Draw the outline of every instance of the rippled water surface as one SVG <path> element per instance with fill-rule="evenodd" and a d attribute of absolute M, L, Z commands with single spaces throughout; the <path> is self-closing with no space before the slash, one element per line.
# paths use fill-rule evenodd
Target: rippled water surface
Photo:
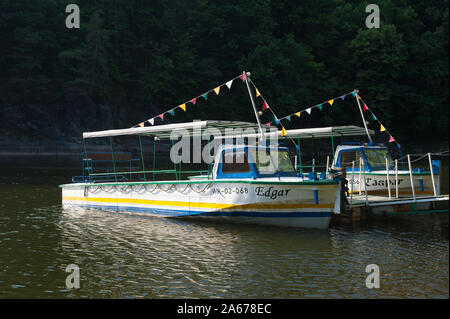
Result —
<path fill-rule="evenodd" d="M 449 298 L 449 268 L 448 215 L 415 216 L 408 220 L 333 225 L 329 230 L 309 230 L 199 222 L 192 222 L 103 212 L 94 210 L 72 209 L 68 210 L 61 207 L 61 192 L 57 185 L 66 182 L 77 173 L 61 169 L 29 168 L 5 169 L 0 179 L 0 298 L 203 298 Z M 380 267 L 381 289 L 368 289 L 365 284 L 366 274 L 365 269 L 368 264 L 376 264 Z M 65 284 L 66 276 L 65 267 L 73 263 L 80 267 L 80 289 L 67 290 Z"/>

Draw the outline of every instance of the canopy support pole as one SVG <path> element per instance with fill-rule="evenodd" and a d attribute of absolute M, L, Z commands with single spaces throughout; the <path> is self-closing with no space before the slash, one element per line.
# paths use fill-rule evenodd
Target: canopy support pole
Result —
<path fill-rule="evenodd" d="M 112 137 L 110 136 L 109 138 L 110 142 L 110 146 L 112 158 L 114 174 L 116 183 L 118 181 L 117 178 L 117 174 L 116 170 L 115 161 L 114 152 L 112 142 Z"/>
<path fill-rule="evenodd" d="M 156 156 L 156 137 L 154 137 L 153 140 L 153 163 L 152 176 L 152 180 L 155 180 L 155 172 Z"/>
<path fill-rule="evenodd" d="M 142 165 L 142 170 L 144 173 L 143 172 L 144 177 L 144 181 L 146 181 L 146 177 L 144 161 L 143 150 L 142 144 L 141 135 L 138 135 L 139 142 L 140 148 L 141 157 Z"/>

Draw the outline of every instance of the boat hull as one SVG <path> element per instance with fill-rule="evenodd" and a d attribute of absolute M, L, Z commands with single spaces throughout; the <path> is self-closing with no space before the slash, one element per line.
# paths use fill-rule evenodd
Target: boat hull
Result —
<path fill-rule="evenodd" d="M 230 222 L 252 224 L 327 229 L 333 213 L 339 213 L 340 209 L 339 183 L 327 180 L 320 182 L 298 183 L 268 182 L 264 183 L 252 181 L 240 182 L 219 182 L 215 181 L 203 182 L 160 182 L 89 184 L 72 184 L 62 185 L 62 202 L 64 207 L 74 206 L 106 210 L 107 211 L 176 218 Z"/>

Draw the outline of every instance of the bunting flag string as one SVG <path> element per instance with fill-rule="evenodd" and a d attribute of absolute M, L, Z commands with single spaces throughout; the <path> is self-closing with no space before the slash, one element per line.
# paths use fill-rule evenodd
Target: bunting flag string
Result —
<path fill-rule="evenodd" d="M 250 81 L 255 88 L 257 97 L 261 96 L 263 100 L 263 111 L 269 109 L 272 113 L 274 120 L 275 124 L 280 124 L 282 128 L 282 135 L 283 137 L 286 131 L 284 127 L 281 123 L 282 120 L 286 120 L 290 122 L 291 120 L 291 116 L 296 115 L 299 119 L 302 112 L 306 112 L 310 115 L 313 108 L 318 108 L 321 112 L 324 103 L 328 103 L 331 107 L 335 100 L 339 98 L 344 101 L 346 96 L 350 94 L 357 99 L 362 101 L 363 105 L 363 109 L 365 112 L 369 110 L 372 120 L 377 121 L 380 125 L 380 132 L 386 131 L 389 135 L 389 143 L 394 142 L 398 144 L 394 138 L 382 124 L 377 118 L 360 96 L 356 90 L 334 98 L 311 107 L 302 110 L 288 115 L 280 118 L 276 116 L 272 108 L 269 107 L 266 101 L 252 81 Z M 266 126 L 270 126 L 272 122 L 268 122 L 270 123 L 266 123 Z"/>
<path fill-rule="evenodd" d="M 162 120 L 160 121 L 164 121 L 164 116 L 167 112 L 168 113 L 172 116 L 176 115 L 175 114 L 175 110 L 179 108 L 186 112 L 188 102 L 194 105 L 196 104 L 198 97 L 202 97 L 206 102 L 208 98 L 208 94 L 213 91 L 218 95 L 219 95 L 220 89 L 223 85 L 226 85 L 230 90 L 232 85 L 232 84 L 235 79 L 240 78 L 244 83 L 246 79 L 246 74 L 242 74 L 238 76 L 237 76 L 230 80 L 198 96 L 191 99 L 191 100 L 187 101 L 160 114 L 149 119 L 134 126 L 132 127 L 144 127 L 146 122 L 151 123 L 149 124 L 154 125 L 156 117 Z"/>
<path fill-rule="evenodd" d="M 265 99 L 259 91 L 253 81 L 249 79 L 249 83 L 251 83 L 252 84 L 254 88 L 256 93 L 256 97 L 261 97 L 263 101 L 263 105 L 262 109 L 263 111 L 268 110 L 272 113 L 273 119 L 273 120 L 277 125 L 281 125 L 282 130 L 281 132 L 281 136 L 283 137 L 287 135 L 287 132 L 284 126 L 282 125 L 280 120 L 276 115 Z M 291 117 L 290 115 L 283 118 L 287 120 L 291 122 Z M 265 124 L 265 126 L 271 126 L 271 122 Z M 295 141 L 291 138 L 292 142 L 296 145 Z M 300 117 L 300 112 L 297 114 L 299 115 L 295 114 L 299 117 Z"/>
<path fill-rule="evenodd" d="M 302 110 L 288 115 L 283 117 L 279 118 L 280 121 L 285 119 L 290 116 L 295 115 L 300 118 L 300 114 L 305 111 L 310 115 L 312 111 L 312 109 L 316 108 L 320 110 L 321 112 L 323 109 L 323 104 L 328 103 L 331 107 L 337 99 L 345 100 L 345 98 L 346 96 L 352 94 L 355 98 L 357 94 L 355 91 L 353 91 L 348 93 L 347 93 L 321 103 Z"/>
<path fill-rule="evenodd" d="M 363 105 L 363 111 L 369 111 L 370 113 L 371 119 L 378 122 L 380 130 L 379 132 L 385 132 L 389 135 L 389 139 L 388 141 L 389 143 L 394 142 L 398 145 L 400 145 L 398 143 L 388 130 L 385 127 L 377 118 L 374 113 L 370 109 L 361 97 L 355 92 L 355 94 L 354 96 L 358 99 L 362 101 Z"/>

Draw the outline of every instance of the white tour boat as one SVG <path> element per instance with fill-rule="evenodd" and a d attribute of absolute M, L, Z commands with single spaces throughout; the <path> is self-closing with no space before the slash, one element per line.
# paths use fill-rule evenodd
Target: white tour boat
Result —
<path fill-rule="evenodd" d="M 237 143 L 229 145 L 220 145 L 215 155 L 212 168 L 204 175 L 191 176 L 187 179 L 181 181 L 181 174 L 175 170 L 176 180 L 147 180 L 158 171 L 152 170 L 125 171 L 108 173 L 95 173 L 92 166 L 94 161 L 90 153 L 85 153 L 83 175 L 79 181 L 74 179 L 74 183 L 61 185 L 63 206 L 79 206 L 118 212 L 123 212 L 179 218 L 195 218 L 255 224 L 324 229 L 328 227 L 333 213 L 340 213 L 340 182 L 329 178 L 305 177 L 297 173 L 293 165 L 287 148 L 260 144 L 254 145 Z M 82 134 L 84 139 L 88 138 L 133 135 L 151 137 L 155 140 L 165 140 L 175 131 L 189 132 L 190 137 L 194 136 L 198 130 L 218 130 L 224 132 L 225 128 L 235 127 L 258 128 L 255 124 L 242 122 L 211 121 L 162 125 L 86 133 Z M 147 176 L 142 180 L 144 172 Z M 114 151 L 111 158 L 114 160 Z"/>

